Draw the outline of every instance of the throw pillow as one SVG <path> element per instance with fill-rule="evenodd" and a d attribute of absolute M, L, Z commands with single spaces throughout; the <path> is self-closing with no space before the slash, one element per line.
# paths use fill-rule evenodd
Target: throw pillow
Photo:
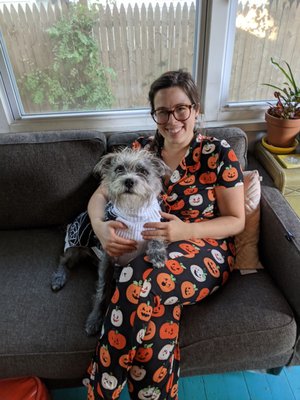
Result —
<path fill-rule="evenodd" d="M 236 260 L 233 269 L 256 269 L 263 268 L 259 260 L 258 252 L 258 248 L 260 216 L 260 202 L 261 194 L 260 177 L 257 170 L 251 171 L 244 171 L 244 183 L 245 205 L 245 215 L 246 213 L 245 229 L 239 234 L 235 236 L 236 254 Z"/>

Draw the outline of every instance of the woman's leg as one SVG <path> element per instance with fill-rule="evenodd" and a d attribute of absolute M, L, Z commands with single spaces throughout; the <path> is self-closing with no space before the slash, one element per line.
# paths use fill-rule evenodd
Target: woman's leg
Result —
<path fill-rule="evenodd" d="M 220 286 L 228 277 L 232 254 L 226 243 L 221 247 L 222 241 L 199 241 L 195 242 L 188 241 L 172 243 L 168 248 L 169 258 L 162 269 L 153 269 L 149 263 L 140 256 L 129 265 L 123 269 L 113 297 L 107 313 L 92 365 L 91 381 L 96 399 L 116 399 L 129 376 L 129 387 L 132 399 L 176 399 L 179 360 L 178 341 L 180 313 L 181 306 L 195 303 L 205 297 L 213 290 Z"/>

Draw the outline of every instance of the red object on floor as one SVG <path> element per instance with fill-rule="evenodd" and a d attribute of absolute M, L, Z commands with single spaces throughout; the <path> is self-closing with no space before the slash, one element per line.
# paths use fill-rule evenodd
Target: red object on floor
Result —
<path fill-rule="evenodd" d="M 3 400 L 50 400 L 50 396 L 48 391 L 46 387 L 42 381 L 37 377 L 22 377 L 20 378 L 11 378 L 0 380 L 0 399 Z"/>

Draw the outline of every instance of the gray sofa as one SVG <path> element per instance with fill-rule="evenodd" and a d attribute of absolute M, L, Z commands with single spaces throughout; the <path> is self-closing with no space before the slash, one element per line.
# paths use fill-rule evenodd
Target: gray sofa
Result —
<path fill-rule="evenodd" d="M 52 292 L 50 286 L 51 277 L 63 249 L 65 225 L 86 208 L 88 200 L 98 184 L 91 174 L 93 167 L 103 154 L 134 139 L 139 133 L 105 133 L 94 131 L 61 131 L 0 135 L 0 378 L 27 375 L 35 375 L 45 379 L 49 382 L 79 380 L 83 375 L 95 348 L 96 338 L 85 336 L 84 323 L 91 306 L 91 294 L 95 289 L 96 272 L 84 265 L 75 271 L 64 289 L 56 294 Z M 257 273 L 243 276 L 236 270 L 224 288 L 200 304 L 186 307 L 183 314 L 180 339 L 182 356 L 182 376 L 238 370 L 275 368 L 291 364 L 300 364 L 300 350 L 298 329 L 300 321 L 300 221 L 278 190 L 270 186 L 264 186 L 262 191 L 261 218 L 260 257 L 265 268 Z M 228 140 L 235 150 L 243 166 L 247 167 L 247 136 L 238 128 L 218 128 L 207 133 Z M 139 135 L 154 133 L 147 131 Z"/>

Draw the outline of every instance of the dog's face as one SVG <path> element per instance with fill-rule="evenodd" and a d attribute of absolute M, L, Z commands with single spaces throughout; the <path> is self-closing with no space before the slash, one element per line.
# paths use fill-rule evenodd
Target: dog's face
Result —
<path fill-rule="evenodd" d="M 157 197 L 161 191 L 162 187 L 162 177 L 171 172 L 162 160 L 146 150 L 134 150 L 126 148 L 122 151 L 105 155 L 95 167 L 94 172 L 101 175 L 103 179 L 101 183 L 107 187 L 109 199 L 120 208 L 138 208 L 146 205 L 154 196 Z"/>

